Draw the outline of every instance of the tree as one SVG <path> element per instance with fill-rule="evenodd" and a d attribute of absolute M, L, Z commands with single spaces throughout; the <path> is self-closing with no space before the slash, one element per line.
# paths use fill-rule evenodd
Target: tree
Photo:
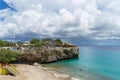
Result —
<path fill-rule="evenodd" d="M 0 40 L 0 47 L 8 46 L 8 43 L 10 42 Z"/>
<path fill-rule="evenodd" d="M 54 41 L 50 38 L 45 38 L 43 39 L 42 40 L 42 45 L 46 46 L 47 47 L 53 47 L 54 45 Z"/>
<path fill-rule="evenodd" d="M 41 41 L 39 39 L 35 38 L 31 40 L 30 43 L 34 45 L 34 47 L 41 47 L 42 45 Z"/>
<path fill-rule="evenodd" d="M 18 60 L 17 59 L 18 53 L 17 52 L 5 49 L 0 49 L 0 63 L 8 63 L 14 61 Z"/>
<path fill-rule="evenodd" d="M 40 42 L 36 43 L 35 42 L 34 47 L 41 47 L 42 45 L 42 43 Z"/>
<path fill-rule="evenodd" d="M 54 41 L 50 38 L 46 38 L 42 39 L 43 44 L 45 42 Z"/>
<path fill-rule="evenodd" d="M 40 40 L 36 38 L 32 39 L 30 42 L 31 44 L 35 44 L 40 42 Z"/>
<path fill-rule="evenodd" d="M 54 40 L 56 44 L 63 44 L 63 43 L 61 39 L 58 39 Z"/>

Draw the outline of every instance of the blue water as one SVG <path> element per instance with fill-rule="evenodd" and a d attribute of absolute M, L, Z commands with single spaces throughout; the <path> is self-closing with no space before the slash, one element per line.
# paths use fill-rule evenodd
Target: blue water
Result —
<path fill-rule="evenodd" d="M 62 71 L 69 74 L 79 78 L 83 78 L 85 80 L 120 80 L 120 47 L 79 47 L 79 58 L 72 59 L 60 61 L 54 63 L 46 64 L 47 66 L 52 67 L 53 67 Z"/>

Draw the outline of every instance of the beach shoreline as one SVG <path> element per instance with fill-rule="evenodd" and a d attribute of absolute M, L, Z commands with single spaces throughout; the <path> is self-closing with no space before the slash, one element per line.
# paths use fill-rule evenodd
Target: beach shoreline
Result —
<path fill-rule="evenodd" d="M 34 65 L 22 64 L 15 64 L 16 67 L 19 71 L 20 72 L 19 75 L 15 76 L 7 75 L 0 75 L 0 80 L 82 80 L 77 78 L 76 78 L 70 75 L 57 71 L 53 69 L 45 68 L 47 67 L 42 67 L 40 64 L 34 63 Z"/>

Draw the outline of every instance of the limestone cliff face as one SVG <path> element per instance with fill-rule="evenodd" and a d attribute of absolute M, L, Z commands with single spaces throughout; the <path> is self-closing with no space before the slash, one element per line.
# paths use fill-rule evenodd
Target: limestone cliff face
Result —
<path fill-rule="evenodd" d="M 38 48 L 34 48 L 22 50 L 18 58 L 19 62 L 35 62 L 44 63 L 56 61 L 60 60 L 73 58 L 78 57 L 79 53 L 78 49 L 79 51 L 79 48 L 77 47 L 57 47 L 55 48 L 41 48 L 43 49 Z"/>

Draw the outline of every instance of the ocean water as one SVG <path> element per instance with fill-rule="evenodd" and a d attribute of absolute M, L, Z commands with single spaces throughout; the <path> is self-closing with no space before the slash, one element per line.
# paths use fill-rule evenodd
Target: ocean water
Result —
<path fill-rule="evenodd" d="M 50 67 L 60 70 L 65 73 L 67 73 L 78 78 L 82 78 L 84 80 L 120 80 L 120 47 L 94 47 L 82 46 L 84 47 L 79 47 L 79 58 L 70 59 L 68 60 L 64 60 L 52 63 L 46 64 L 43 66 Z"/>

